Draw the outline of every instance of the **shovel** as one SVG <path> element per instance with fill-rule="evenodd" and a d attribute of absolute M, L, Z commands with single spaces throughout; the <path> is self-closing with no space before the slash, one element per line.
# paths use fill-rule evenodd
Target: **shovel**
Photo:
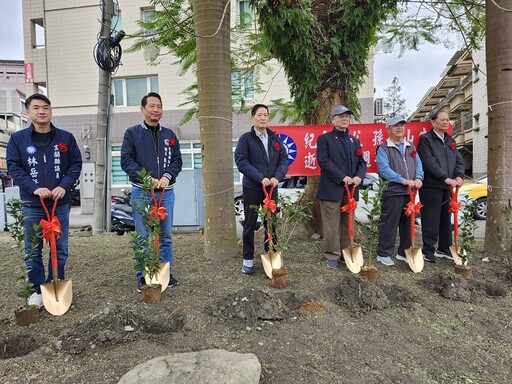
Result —
<path fill-rule="evenodd" d="M 170 280 L 170 262 L 161 262 L 159 269 L 155 273 L 152 279 L 150 279 L 148 274 L 145 275 L 145 281 L 147 285 L 160 284 L 161 286 L 161 292 L 165 291 L 169 284 Z M 155 195 L 154 190 L 151 190 L 152 199 L 154 204 L 150 211 L 152 218 L 155 217 L 161 220 L 165 219 L 167 217 L 166 208 L 161 206 L 161 205 L 165 190 L 163 189 L 158 202 Z M 160 246 L 159 237 L 157 233 L 154 240 L 154 246 L 158 253 L 159 252 Z"/>
<path fill-rule="evenodd" d="M 424 261 L 422 252 L 422 248 L 415 248 L 415 216 L 420 210 L 422 206 L 420 202 L 415 205 L 415 201 L 417 193 L 417 189 L 413 191 L 409 185 L 408 190 L 410 201 L 405 209 L 405 215 L 410 217 L 410 229 L 411 247 L 405 250 L 407 262 L 411 270 L 415 273 L 421 272 L 424 266 Z"/>
<path fill-rule="evenodd" d="M 272 278 L 272 269 L 280 269 L 283 265 L 282 256 L 280 252 L 274 251 L 274 246 L 272 233 L 272 229 L 271 218 L 272 214 L 276 212 L 277 206 L 274 200 L 272 200 L 272 194 L 275 187 L 272 185 L 269 193 L 264 186 L 263 190 L 265 197 L 263 201 L 263 208 L 267 217 L 267 229 L 268 243 L 269 251 L 265 253 L 261 254 L 262 264 L 266 275 L 270 278 Z"/>
<path fill-rule="evenodd" d="M 70 307 L 72 300 L 72 280 L 59 280 L 58 275 L 58 266 L 57 255 L 56 238 L 61 235 L 61 225 L 58 219 L 55 215 L 55 211 L 57 204 L 57 199 L 54 203 L 51 216 L 42 198 L 40 197 L 41 204 L 47 216 L 47 220 L 42 219 L 40 222 L 42 229 L 43 238 L 50 244 L 50 253 L 52 272 L 52 282 L 47 283 L 40 285 L 42 298 L 45 309 L 52 315 L 59 316 L 67 312 Z"/>
<path fill-rule="evenodd" d="M 456 265 L 463 265 L 462 260 L 459 256 L 461 249 L 460 245 L 458 243 L 458 213 L 460 209 L 460 203 L 458 200 L 458 196 L 459 186 L 454 188 L 450 188 L 451 196 L 449 213 L 453 213 L 453 218 L 454 244 L 449 247 L 452 256 Z"/>
<path fill-rule="evenodd" d="M 357 202 L 354 198 L 355 188 L 356 188 L 355 184 L 352 188 L 352 191 L 350 191 L 348 186 L 349 185 L 345 184 L 345 189 L 348 199 L 348 203 L 341 208 L 342 212 L 348 212 L 348 232 L 350 243 L 349 247 L 342 250 L 342 252 L 346 266 L 351 272 L 356 274 L 359 273 L 364 263 L 363 255 L 361 246 L 354 243 L 354 239 L 353 216 L 355 211 L 357 207 Z"/>

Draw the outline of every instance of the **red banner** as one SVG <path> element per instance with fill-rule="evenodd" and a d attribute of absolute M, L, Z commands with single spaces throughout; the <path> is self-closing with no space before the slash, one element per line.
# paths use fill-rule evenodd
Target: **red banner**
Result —
<path fill-rule="evenodd" d="M 268 127 L 279 134 L 288 151 L 288 159 L 289 165 L 288 176 L 320 175 L 320 169 L 316 156 L 316 143 L 318 136 L 333 129 L 330 125 L 322 126 L 282 126 Z M 384 123 L 370 124 L 351 124 L 348 131 L 362 142 L 363 156 L 368 165 L 367 172 L 377 172 L 377 167 L 375 161 L 376 150 L 379 145 L 388 138 L 388 133 Z M 412 141 L 416 146 L 420 135 L 427 132 L 431 129 L 431 122 L 421 122 L 407 123 L 405 127 L 406 131 L 404 137 L 407 141 Z M 447 133 L 451 133 L 452 127 L 450 127 Z"/>

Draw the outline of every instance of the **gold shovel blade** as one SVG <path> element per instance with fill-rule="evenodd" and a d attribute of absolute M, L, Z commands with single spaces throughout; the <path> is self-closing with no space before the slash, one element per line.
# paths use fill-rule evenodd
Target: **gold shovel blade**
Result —
<path fill-rule="evenodd" d="M 269 252 L 268 252 L 261 254 L 261 259 L 264 271 L 267 276 L 267 277 L 272 278 L 272 265 L 271 256 Z"/>
<path fill-rule="evenodd" d="M 352 273 L 357 274 L 359 273 L 364 263 L 364 260 L 362 252 L 362 248 L 358 244 L 357 246 L 345 248 L 341 251 L 344 258 L 345 263 L 347 267 Z"/>
<path fill-rule="evenodd" d="M 278 269 L 282 268 L 283 264 L 283 262 L 281 252 L 273 252 L 271 251 L 269 252 L 272 269 Z"/>
<path fill-rule="evenodd" d="M 407 257 L 407 262 L 410 268 L 414 273 L 418 273 L 422 271 L 424 267 L 424 261 L 422 252 L 422 248 L 407 248 L 409 249 L 405 249 L 406 259 Z"/>
<path fill-rule="evenodd" d="M 53 281 L 41 285 L 41 291 L 43 304 L 46 310 L 52 315 L 59 316 L 67 312 L 72 302 L 72 280 L 57 280 L 56 285 Z"/>
<path fill-rule="evenodd" d="M 449 248 L 455 264 L 461 266 L 463 265 L 462 260 L 459 255 L 459 254 L 461 251 L 461 249 L 459 245 L 452 244 Z"/>
<path fill-rule="evenodd" d="M 160 263 L 160 266 L 158 270 L 153 277 L 153 279 L 149 279 L 149 277 L 146 273 L 145 280 L 147 285 L 158 284 L 160 284 L 162 288 L 161 287 L 161 292 L 162 292 L 168 287 L 170 280 L 170 265 L 169 261 L 164 263 Z"/>

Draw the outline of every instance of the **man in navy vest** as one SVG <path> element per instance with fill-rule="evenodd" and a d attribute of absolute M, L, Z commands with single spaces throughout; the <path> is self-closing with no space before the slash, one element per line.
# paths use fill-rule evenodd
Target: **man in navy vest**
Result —
<path fill-rule="evenodd" d="M 388 181 L 387 187 L 383 194 L 381 212 L 379 223 L 379 241 L 377 249 L 377 260 L 388 267 L 394 265 L 392 258 L 394 252 L 397 229 L 399 230 L 400 241 L 396 258 L 406 262 L 405 249 L 411 247 L 410 226 L 410 218 L 405 215 L 405 209 L 410 200 L 408 187 L 419 190 L 422 186 L 423 174 L 422 164 L 413 144 L 404 139 L 406 120 L 398 116 L 387 119 L 386 126 L 390 137 L 377 148 L 376 161 L 381 178 Z"/>

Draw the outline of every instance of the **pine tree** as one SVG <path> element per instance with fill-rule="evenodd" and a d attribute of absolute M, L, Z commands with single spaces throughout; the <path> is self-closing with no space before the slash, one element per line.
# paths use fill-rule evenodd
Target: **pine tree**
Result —
<path fill-rule="evenodd" d="M 405 104 L 406 100 L 401 97 L 402 88 L 399 83 L 399 79 L 395 76 L 392 81 L 390 86 L 384 89 L 387 94 L 384 101 L 384 119 L 396 116 L 400 116 L 406 118 L 410 113 Z"/>

